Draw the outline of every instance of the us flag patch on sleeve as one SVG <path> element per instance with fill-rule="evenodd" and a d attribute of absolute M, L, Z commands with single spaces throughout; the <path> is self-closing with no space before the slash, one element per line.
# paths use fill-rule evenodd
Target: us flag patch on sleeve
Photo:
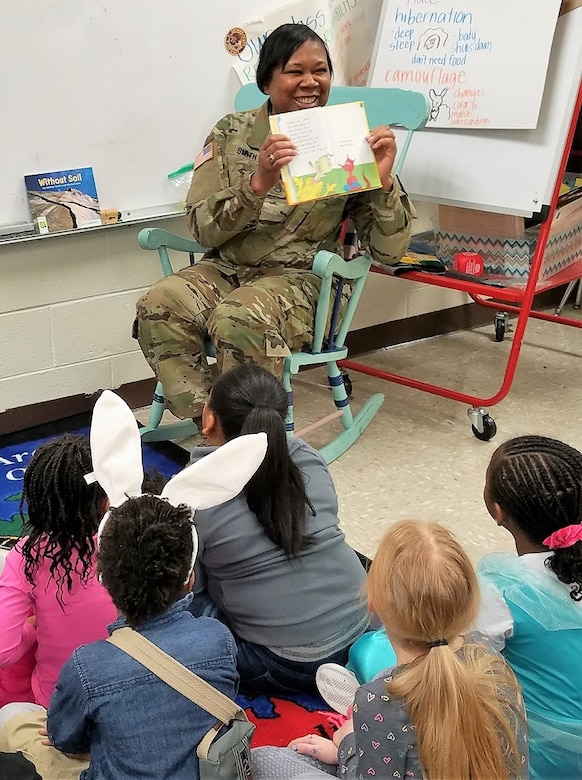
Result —
<path fill-rule="evenodd" d="M 205 162 L 213 158 L 214 155 L 213 144 L 211 141 L 210 143 L 206 145 L 196 157 L 194 161 L 194 171 L 199 167 Z"/>

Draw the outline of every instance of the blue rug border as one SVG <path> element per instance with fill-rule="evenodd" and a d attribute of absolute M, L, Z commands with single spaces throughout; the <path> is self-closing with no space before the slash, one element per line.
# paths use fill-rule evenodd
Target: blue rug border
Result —
<path fill-rule="evenodd" d="M 7 450 L 25 447 L 29 443 L 36 447 L 40 441 L 59 436 L 67 432 L 76 432 L 88 433 L 91 417 L 91 411 L 61 419 L 54 422 L 28 428 L 6 436 L 2 436 L 1 443 L 1 450 L 5 454 Z M 189 462 L 189 453 L 172 442 L 154 443 L 144 443 L 144 466 L 148 469 L 151 455 L 155 457 L 159 455 L 164 460 L 169 461 L 176 466 L 176 471 L 180 470 Z M 0 535 L 19 536 L 20 520 L 16 523 L 15 515 L 18 511 L 18 502 L 21 482 L 20 478 L 14 483 L 15 489 L 14 493 L 0 496 L 0 504 L 2 508 L 0 515 Z M 161 469 L 165 474 L 167 467 Z"/>

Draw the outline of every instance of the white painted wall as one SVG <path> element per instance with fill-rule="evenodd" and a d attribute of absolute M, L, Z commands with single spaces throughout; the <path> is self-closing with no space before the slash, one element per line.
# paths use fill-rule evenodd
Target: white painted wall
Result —
<path fill-rule="evenodd" d="M 130 333 L 136 299 L 161 275 L 156 252 L 144 252 L 137 246 L 136 237 L 141 225 L 126 225 L 77 235 L 69 235 L 0 246 L 0 331 L 2 338 L 0 361 L 0 412 L 36 403 L 122 385 L 151 376 L 151 372 Z M 364 293 L 354 325 L 355 329 L 458 305 L 468 300 L 461 293 L 374 275 Z M 435 213 L 419 205 L 419 218 L 415 233 L 430 227 Z M 184 219 L 176 218 L 158 222 L 158 226 L 186 235 Z"/>

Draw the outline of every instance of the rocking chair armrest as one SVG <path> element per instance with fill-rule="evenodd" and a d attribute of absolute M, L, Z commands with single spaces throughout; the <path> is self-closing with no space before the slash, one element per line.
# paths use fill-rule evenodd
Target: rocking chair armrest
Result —
<path fill-rule="evenodd" d="M 141 248 L 148 250 L 158 250 L 162 247 L 173 250 L 191 253 L 191 252 L 203 254 L 206 250 L 198 242 L 190 238 L 186 238 L 160 228 L 145 228 L 140 231 L 138 235 L 138 242 Z"/>
<path fill-rule="evenodd" d="M 372 261 L 371 256 L 364 254 L 347 262 L 337 254 L 326 250 L 320 250 L 316 255 L 313 262 L 312 269 L 313 273 L 323 279 L 331 278 L 333 275 L 352 281 L 367 275 L 370 269 Z"/>

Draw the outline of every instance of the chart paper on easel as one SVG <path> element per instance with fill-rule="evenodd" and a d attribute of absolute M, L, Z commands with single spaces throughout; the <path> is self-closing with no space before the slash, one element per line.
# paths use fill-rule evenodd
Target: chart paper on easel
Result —
<path fill-rule="evenodd" d="M 380 27 L 376 41 L 369 86 L 408 89 L 424 92 L 431 102 L 431 110 L 427 127 L 470 129 L 529 129 L 537 126 L 552 44 L 561 0 L 443 0 L 385 0 Z"/>

